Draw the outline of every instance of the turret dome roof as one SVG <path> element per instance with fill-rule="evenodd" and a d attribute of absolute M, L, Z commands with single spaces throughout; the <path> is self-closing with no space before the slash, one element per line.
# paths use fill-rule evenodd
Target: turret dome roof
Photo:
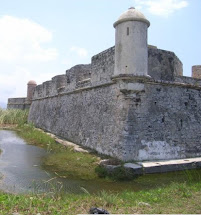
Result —
<path fill-rule="evenodd" d="M 26 84 L 31 85 L 36 85 L 36 82 L 33 80 L 31 80 Z"/>
<path fill-rule="evenodd" d="M 148 27 L 150 26 L 150 23 L 142 13 L 134 8 L 135 7 L 132 7 L 130 8 L 120 16 L 118 20 L 114 23 L 114 27 L 115 27 L 119 24 L 126 21 L 139 21 L 147 23 Z"/>

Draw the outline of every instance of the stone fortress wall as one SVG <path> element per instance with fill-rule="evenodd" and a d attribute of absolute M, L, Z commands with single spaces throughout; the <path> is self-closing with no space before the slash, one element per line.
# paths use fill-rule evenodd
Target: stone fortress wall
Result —
<path fill-rule="evenodd" d="M 22 110 L 29 109 L 31 105 L 33 94 L 34 90 L 37 85 L 35 81 L 32 80 L 27 83 L 27 97 L 15 98 L 9 98 L 8 101 L 7 105 L 7 109 L 18 109 Z"/>
<path fill-rule="evenodd" d="M 115 23 L 116 31 L 121 32 L 125 28 L 125 35 L 126 39 L 123 36 L 116 40 L 115 46 L 100 53 L 92 57 L 91 64 L 83 65 L 77 65 L 66 71 L 66 74 L 56 76 L 49 81 L 35 87 L 33 94 L 29 115 L 29 122 L 35 123 L 35 126 L 43 129 L 75 143 L 91 148 L 99 152 L 125 161 L 162 160 L 196 157 L 201 155 L 201 80 L 197 78 L 186 77 L 182 76 L 183 72 L 182 63 L 173 52 L 158 49 L 155 47 L 143 44 L 143 51 L 140 53 L 142 41 L 140 36 L 138 36 L 141 28 L 144 35 L 149 23 L 143 15 L 132 7 L 127 12 L 122 15 L 119 20 Z M 130 36 L 134 31 L 136 48 L 130 50 L 129 60 L 125 59 L 125 52 L 122 56 L 121 47 L 125 40 L 128 45 Z M 143 59 L 147 59 L 147 65 L 140 61 L 136 60 L 138 52 L 143 55 Z M 137 22 L 137 34 L 133 24 Z M 116 55 L 118 55 L 118 63 L 117 61 Z M 132 57 L 135 61 L 134 66 Z M 124 24 L 128 22 L 128 26 Z"/>
<path fill-rule="evenodd" d="M 10 109 L 19 109 L 24 110 L 30 108 L 30 104 L 26 104 L 26 97 L 21 97 L 23 98 L 10 98 L 8 99 L 7 108 Z"/>
<path fill-rule="evenodd" d="M 71 141 L 96 150 L 100 153 L 107 154 L 125 160 L 147 160 L 179 158 L 199 156 L 201 153 L 199 129 L 201 128 L 201 117 L 198 110 L 201 106 L 201 80 L 182 76 L 183 71 L 181 62 L 173 52 L 166 51 L 155 48 L 149 47 L 148 52 L 148 73 L 152 78 L 138 80 L 134 78 L 131 82 L 125 79 L 122 83 L 113 80 L 115 48 L 115 46 L 92 57 L 92 64 L 84 65 L 78 65 L 66 71 L 64 75 L 55 76 L 52 80 L 37 86 L 34 92 L 33 99 L 30 111 L 29 120 L 39 127 Z M 134 89 L 130 85 L 137 82 L 143 83 L 143 89 Z"/>
<path fill-rule="evenodd" d="M 106 83 L 110 83 L 114 72 L 114 68 L 115 62 L 114 63 L 115 51 L 115 47 L 112 47 L 92 57 L 91 64 L 81 65 L 77 65 L 66 71 L 66 74 L 60 75 L 53 77 L 51 81 L 47 81 L 41 84 L 36 86 L 33 97 L 33 100 L 36 99 L 52 96 L 63 93 L 73 91 L 77 89 L 89 86 L 92 87 L 102 84 Z M 173 52 L 158 49 L 149 47 L 148 52 L 148 61 L 149 69 L 148 74 L 156 80 L 173 81 L 175 77 L 183 74 L 183 66 L 181 62 Z"/>

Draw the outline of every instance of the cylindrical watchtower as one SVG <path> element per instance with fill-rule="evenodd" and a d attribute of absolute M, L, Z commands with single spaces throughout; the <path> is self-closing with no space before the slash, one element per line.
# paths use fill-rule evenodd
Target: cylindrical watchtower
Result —
<path fill-rule="evenodd" d="M 33 95 L 34 90 L 37 85 L 35 81 L 31 80 L 27 83 L 27 101 L 30 102 L 31 102 Z"/>
<path fill-rule="evenodd" d="M 148 57 L 147 34 L 147 30 L 150 25 L 150 23 L 142 13 L 137 10 L 133 7 L 132 7 L 127 10 L 129 11 L 124 12 L 114 24 L 116 30 L 115 37 L 115 68 L 114 75 L 116 76 L 124 74 L 139 76 L 148 76 Z"/>

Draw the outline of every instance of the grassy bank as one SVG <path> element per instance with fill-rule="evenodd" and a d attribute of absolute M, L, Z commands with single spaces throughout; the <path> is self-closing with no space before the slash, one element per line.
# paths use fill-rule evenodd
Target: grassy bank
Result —
<path fill-rule="evenodd" d="M 126 191 L 116 194 L 109 193 L 104 191 L 95 195 L 86 194 L 80 195 L 55 195 L 51 196 L 47 195 L 16 195 L 0 193 L 0 214 L 11 214 L 15 212 L 22 214 L 35 214 L 39 213 L 42 215 L 51 214 L 57 214 L 62 215 L 67 214 L 72 215 L 82 213 L 82 214 L 87 213 L 91 207 L 101 207 L 107 210 L 111 213 L 118 214 L 122 214 L 147 213 L 145 214 L 153 213 L 158 214 L 162 213 L 167 214 L 171 213 L 178 214 L 197 214 L 201 213 L 201 207 L 200 203 L 201 197 L 201 182 L 197 183 L 181 183 L 183 184 L 174 183 L 162 189 L 161 188 L 148 191 L 142 191 L 138 192 Z"/>
<path fill-rule="evenodd" d="M 4 126 L 7 125 L 16 125 L 16 130 L 19 136 L 26 140 L 30 144 L 31 144 L 45 148 L 49 152 L 48 156 L 44 158 L 43 163 L 43 167 L 48 170 L 52 170 L 50 171 L 55 172 L 60 176 L 63 177 L 85 179 L 97 179 L 98 177 L 95 172 L 95 168 L 97 167 L 99 159 L 98 157 L 92 154 L 86 154 L 75 152 L 72 148 L 63 146 L 63 145 L 56 143 L 54 139 L 49 136 L 45 133 L 40 131 L 30 124 L 25 124 L 27 123 L 28 111 L 16 110 L 12 109 L 8 110 L 4 110 L 0 109 L 0 125 Z"/>
<path fill-rule="evenodd" d="M 55 142 L 55 140 L 45 133 L 40 131 L 33 126 L 28 124 L 22 125 L 24 126 L 19 126 L 17 131 L 18 135 L 24 139 L 29 143 L 35 145 L 45 148 L 49 152 L 47 156 L 43 159 L 43 167 L 47 170 L 51 170 L 52 172 L 56 172 L 59 176 L 64 178 L 89 179 L 97 179 L 98 177 L 95 171 L 96 167 L 98 166 L 99 158 L 92 154 L 76 152 L 70 147 L 65 146 Z"/>
<path fill-rule="evenodd" d="M 98 207 L 103 208 L 114 214 L 154 213 L 157 214 L 163 213 L 196 214 L 201 214 L 201 171 L 194 170 L 181 173 L 183 175 L 177 178 L 177 173 L 173 178 L 171 174 L 167 178 L 167 182 L 161 182 L 161 178 L 156 175 L 152 175 L 148 177 L 143 176 L 130 182 L 126 182 L 126 190 L 115 192 L 103 191 L 99 193 L 92 194 L 85 190 L 84 194 L 64 194 L 57 191 L 50 193 L 40 194 L 36 193 L 27 195 L 23 194 L 17 195 L 0 192 L 0 214 L 5 215 L 14 213 L 35 215 L 34 214 L 46 215 L 51 214 L 65 215 L 83 214 L 88 213 L 91 207 Z M 95 154 L 91 154 L 74 152 L 72 148 L 66 147 L 57 143 L 48 135 L 34 128 L 34 126 L 26 124 L 26 112 L 20 114 L 14 114 L 18 120 L 13 121 L 9 113 L 13 114 L 10 109 L 4 116 L 0 115 L 4 120 L 0 121 L 0 124 L 5 124 L 13 122 L 18 125 L 17 130 L 18 134 L 31 144 L 46 148 L 49 152 L 48 156 L 44 159 L 44 168 L 56 172 L 56 174 L 62 177 L 85 179 L 89 180 L 94 179 L 98 180 L 98 176 L 95 172 L 99 159 Z M 145 188 L 140 191 L 135 191 L 127 184 L 134 183 Z"/>

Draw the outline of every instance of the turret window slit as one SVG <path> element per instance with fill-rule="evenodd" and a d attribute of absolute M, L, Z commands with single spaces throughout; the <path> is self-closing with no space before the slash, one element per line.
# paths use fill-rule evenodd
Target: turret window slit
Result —
<path fill-rule="evenodd" d="M 127 35 L 129 35 L 129 27 L 127 27 Z"/>

